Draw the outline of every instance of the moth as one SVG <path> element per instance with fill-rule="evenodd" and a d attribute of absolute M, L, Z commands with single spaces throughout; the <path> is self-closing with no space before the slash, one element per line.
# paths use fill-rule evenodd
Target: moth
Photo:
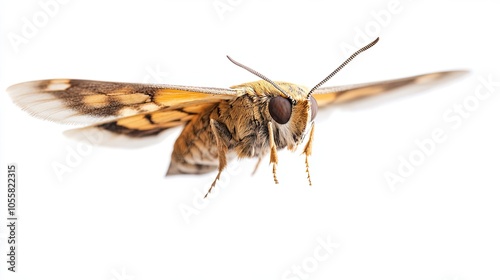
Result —
<path fill-rule="evenodd" d="M 356 56 L 379 42 L 378 38 L 356 52 L 312 89 L 303 86 L 285 82 L 274 82 L 258 72 L 237 62 L 228 56 L 230 61 L 261 78 L 260 80 L 225 88 L 125 83 L 69 79 L 56 79 L 25 82 L 11 86 L 7 90 L 15 103 L 32 115 L 56 122 L 88 125 L 82 129 L 99 129 L 136 138 L 155 136 L 172 127 L 185 126 L 175 142 L 167 175 L 182 174 L 200 174 L 218 170 L 217 174 L 207 194 L 212 190 L 229 160 L 236 158 L 258 158 L 257 168 L 262 158 L 269 156 L 275 183 L 278 183 L 277 175 L 278 151 L 285 148 L 294 152 L 304 141 L 305 169 L 310 185 L 309 158 L 311 154 L 314 130 L 314 122 L 318 109 L 327 105 L 351 101 L 375 95 L 406 86 L 427 83 L 457 74 L 458 71 L 438 72 L 398 79 L 345 86 L 321 87 Z"/>

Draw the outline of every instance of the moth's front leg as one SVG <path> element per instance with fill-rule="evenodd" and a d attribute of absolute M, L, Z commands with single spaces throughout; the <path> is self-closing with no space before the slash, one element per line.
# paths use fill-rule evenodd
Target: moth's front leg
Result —
<path fill-rule="evenodd" d="M 274 135 L 272 122 L 268 122 L 268 123 L 269 145 L 271 150 L 270 153 L 270 162 L 273 166 L 273 177 L 276 184 L 278 184 L 279 183 L 277 177 L 276 171 L 278 162 L 277 150 L 276 145 L 274 139 Z"/>
<path fill-rule="evenodd" d="M 259 155 L 258 160 L 256 164 L 252 173 L 251 174 L 252 176 L 255 175 L 262 160 L 262 156 L 260 156 Z"/>
<path fill-rule="evenodd" d="M 210 123 L 211 129 L 215 137 L 218 153 L 219 164 L 218 169 L 218 173 L 210 188 L 206 194 L 205 199 L 211 191 L 213 187 L 215 187 L 216 183 L 220 178 L 221 173 L 227 165 L 227 159 L 226 155 L 228 151 L 228 144 L 232 137 L 227 127 L 222 123 L 214 119 L 210 119 Z"/>
<path fill-rule="evenodd" d="M 303 154 L 305 154 L 305 158 L 306 170 L 307 176 L 309 183 L 310 187 L 312 185 L 311 180 L 311 178 L 309 170 L 309 164 L 308 157 L 311 155 L 312 151 L 312 145 L 314 130 L 314 122 L 312 122 L 308 141 L 305 146 Z"/>

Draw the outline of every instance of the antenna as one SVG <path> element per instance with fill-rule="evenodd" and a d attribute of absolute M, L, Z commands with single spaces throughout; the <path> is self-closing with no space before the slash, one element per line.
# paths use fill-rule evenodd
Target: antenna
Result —
<path fill-rule="evenodd" d="M 378 36 L 374 41 L 363 47 L 357 51 L 353 54 L 347 59 L 336 69 L 325 78 L 310 90 L 307 96 L 309 98 L 312 93 L 336 74 L 352 60 L 358 55 L 368 49 L 375 45 L 379 40 Z"/>

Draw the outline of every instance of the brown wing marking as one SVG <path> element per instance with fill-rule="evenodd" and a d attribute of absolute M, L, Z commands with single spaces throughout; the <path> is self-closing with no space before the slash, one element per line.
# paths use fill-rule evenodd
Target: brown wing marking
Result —
<path fill-rule="evenodd" d="M 154 136 L 167 129 L 185 124 L 196 116 L 204 112 L 210 111 L 215 107 L 217 103 L 206 103 L 208 104 L 203 104 L 187 106 L 183 108 L 173 109 L 165 109 L 154 112 L 136 115 L 119 119 L 114 121 L 109 122 L 96 125 L 94 127 L 107 130 L 117 134 L 122 134 L 131 137 L 141 137 Z"/>

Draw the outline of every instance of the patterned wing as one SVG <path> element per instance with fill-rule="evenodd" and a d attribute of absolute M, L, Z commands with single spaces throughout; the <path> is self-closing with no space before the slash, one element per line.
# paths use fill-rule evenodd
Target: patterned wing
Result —
<path fill-rule="evenodd" d="M 203 104 L 189 105 L 177 109 L 173 108 L 168 108 L 148 113 L 139 114 L 92 126 L 83 128 L 83 129 L 96 128 L 104 129 L 118 134 L 122 134 L 131 137 L 143 137 L 156 135 L 169 128 L 183 125 L 201 113 L 211 110 L 218 103 L 208 102 Z"/>
<path fill-rule="evenodd" d="M 320 107 L 330 104 L 334 104 L 348 102 L 363 98 L 377 95 L 405 87 L 423 85 L 428 86 L 434 83 L 464 75 L 468 71 L 445 71 L 443 72 L 429 73 L 415 76 L 391 80 L 366 83 L 360 84 L 341 86 L 318 88 L 313 94 Z"/>
<path fill-rule="evenodd" d="M 85 80 L 61 79 L 53 79 L 21 83 L 11 86 L 7 90 L 16 104 L 34 116 L 61 123 L 76 124 L 89 124 L 93 127 L 103 128 L 116 133 L 138 137 L 154 135 L 167 128 L 183 124 L 201 112 L 208 109 L 223 100 L 233 99 L 244 93 L 240 90 L 200 87 L 122 83 Z"/>

